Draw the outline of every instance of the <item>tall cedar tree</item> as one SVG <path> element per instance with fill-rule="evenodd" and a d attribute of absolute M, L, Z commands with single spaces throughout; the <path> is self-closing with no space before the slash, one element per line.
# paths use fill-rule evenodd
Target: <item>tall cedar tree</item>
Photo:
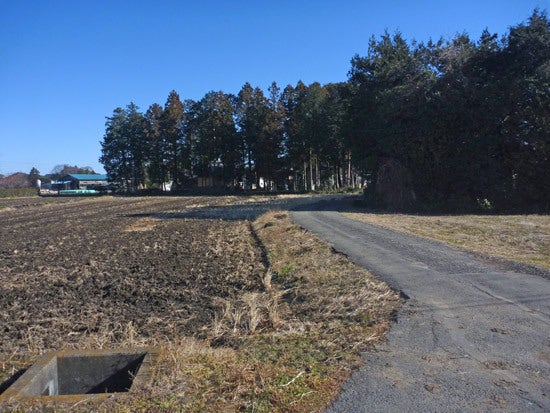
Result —
<path fill-rule="evenodd" d="M 148 175 L 151 183 L 158 188 L 162 188 L 163 184 L 167 181 L 168 175 L 166 153 L 165 149 L 166 145 L 163 139 L 161 125 L 163 113 L 163 109 L 159 104 L 155 103 L 150 106 L 145 114 L 145 133 L 148 151 Z"/>
<path fill-rule="evenodd" d="M 166 102 L 163 113 L 160 120 L 161 132 L 161 137 L 163 144 L 163 150 L 168 176 L 173 182 L 172 189 L 175 190 L 181 188 L 183 179 L 182 172 L 182 151 L 185 142 L 184 139 L 184 106 L 180 99 L 179 94 L 173 90 L 169 95 Z"/>

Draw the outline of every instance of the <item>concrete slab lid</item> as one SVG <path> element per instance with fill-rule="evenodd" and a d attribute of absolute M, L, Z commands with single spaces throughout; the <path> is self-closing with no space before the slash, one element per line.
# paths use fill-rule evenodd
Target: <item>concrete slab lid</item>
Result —
<path fill-rule="evenodd" d="M 137 348 L 106 349 L 92 350 L 67 350 L 53 351 L 45 354 L 36 362 L 7 389 L 0 396 L 0 403 L 19 400 L 67 403 L 73 403 L 90 399 L 104 399 L 113 396 L 116 392 L 69 394 L 41 395 L 34 393 L 32 389 L 36 389 L 40 392 L 47 388 L 57 387 L 58 384 L 53 385 L 47 376 L 52 374 L 52 370 L 57 368 L 58 361 L 77 360 L 86 360 L 89 365 L 96 360 L 116 360 L 122 358 L 127 361 L 140 359 L 134 376 L 127 392 L 137 389 L 149 383 L 151 379 L 151 369 L 158 356 L 159 350 L 153 347 Z"/>

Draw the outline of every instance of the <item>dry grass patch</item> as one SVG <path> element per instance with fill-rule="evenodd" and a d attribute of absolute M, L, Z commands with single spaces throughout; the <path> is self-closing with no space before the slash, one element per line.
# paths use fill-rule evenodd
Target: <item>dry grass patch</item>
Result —
<path fill-rule="evenodd" d="M 382 339 L 399 304 L 399 297 L 384 284 L 350 262 L 346 257 L 331 250 L 329 246 L 291 222 L 286 213 L 270 212 L 254 222 L 254 230 L 266 249 L 270 268 L 264 283 L 272 304 L 265 315 L 266 328 L 254 334 L 244 336 L 242 350 L 248 358 L 258 360 L 265 373 L 272 372 L 264 382 L 267 386 L 255 396 L 256 406 L 266 411 L 316 411 L 326 405 L 339 391 L 339 386 L 360 361 L 360 352 Z"/>
<path fill-rule="evenodd" d="M 123 229 L 123 232 L 139 232 L 150 231 L 155 228 L 155 227 L 161 220 L 154 218 L 142 218 Z"/>
<path fill-rule="evenodd" d="M 345 213 L 348 217 L 403 232 L 444 242 L 448 244 L 488 255 L 534 265 L 550 269 L 550 215 L 486 215 L 426 216 L 395 214 Z"/>

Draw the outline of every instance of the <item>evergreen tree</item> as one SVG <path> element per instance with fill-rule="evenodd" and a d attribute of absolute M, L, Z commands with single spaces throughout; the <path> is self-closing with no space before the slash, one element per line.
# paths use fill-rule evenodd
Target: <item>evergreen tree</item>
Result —
<path fill-rule="evenodd" d="M 183 156 L 182 151 L 185 143 L 184 138 L 184 107 L 177 92 L 172 90 L 167 99 L 161 119 L 160 123 L 161 129 L 161 137 L 163 144 L 163 151 L 165 158 L 169 178 L 173 180 L 172 190 L 180 188 L 182 184 L 183 176 L 182 160 Z"/>
<path fill-rule="evenodd" d="M 250 84 L 246 83 L 242 88 L 236 99 L 236 118 L 238 130 L 245 157 L 244 161 L 246 170 L 245 177 L 245 186 L 250 188 L 252 184 L 259 185 L 260 174 L 265 172 L 266 166 L 265 166 L 262 143 L 268 107 L 268 102 L 260 88 L 252 88 Z"/>
<path fill-rule="evenodd" d="M 503 58 L 501 66 L 503 74 L 498 86 L 499 96 L 503 111 L 500 116 L 501 124 L 501 131 L 504 136 L 502 149 L 506 174 L 514 203 L 521 211 L 538 205 L 538 209 L 548 211 L 550 207 L 550 182 L 548 178 L 550 169 L 550 23 L 546 13 L 535 10 L 526 23 L 511 28 L 502 52 Z"/>
<path fill-rule="evenodd" d="M 41 179 L 40 173 L 38 169 L 34 167 L 33 167 L 29 173 L 29 181 L 32 186 L 36 186 L 39 179 Z"/>
<path fill-rule="evenodd" d="M 234 121 L 234 114 L 235 110 L 232 97 L 222 92 L 208 92 L 204 98 L 194 104 L 191 112 L 188 131 L 193 143 L 191 150 L 194 156 L 193 169 L 195 174 L 205 177 L 216 178 L 222 181 L 224 185 L 235 186 L 242 174 L 243 165 L 242 164 L 241 149 Z"/>
<path fill-rule="evenodd" d="M 99 160 L 103 165 L 111 181 L 120 183 L 126 187 L 128 177 L 131 176 L 129 145 L 125 131 L 126 113 L 124 109 L 119 107 L 113 110 L 112 117 L 107 117 L 105 134 L 101 143 L 101 150 L 102 154 Z"/>
<path fill-rule="evenodd" d="M 242 145 L 242 151 L 243 163 L 245 167 L 245 175 L 243 180 L 245 188 L 250 189 L 255 180 L 253 172 L 253 162 L 252 151 L 256 144 L 256 140 L 259 133 L 259 126 L 253 112 L 253 102 L 255 91 L 247 81 L 242 87 L 236 98 L 236 123 L 237 129 Z"/>
<path fill-rule="evenodd" d="M 350 186 L 352 183 L 352 169 L 350 152 L 346 145 L 345 132 L 345 124 L 347 107 L 349 95 L 349 89 L 347 83 L 342 82 L 337 84 L 329 84 L 324 87 L 326 94 L 322 116 L 325 120 L 325 134 L 321 149 L 321 157 L 326 163 L 328 176 L 324 177 L 323 181 L 328 189 L 338 189 L 344 186 Z"/>
<path fill-rule="evenodd" d="M 107 118 L 106 127 L 106 132 L 101 143 L 102 149 L 102 155 L 99 160 L 104 166 L 107 173 L 112 181 L 117 181 L 129 190 L 135 190 L 145 185 L 147 150 L 145 131 L 145 122 L 143 116 L 139 111 L 139 109 L 134 103 L 130 103 L 125 109 L 119 108 L 115 109 L 112 117 Z"/>
<path fill-rule="evenodd" d="M 161 129 L 161 125 L 163 113 L 163 109 L 159 104 L 155 103 L 150 106 L 145 114 L 145 132 L 148 155 L 147 160 L 148 171 L 147 175 L 152 183 L 160 188 L 166 182 L 168 177 L 166 148 Z"/>
<path fill-rule="evenodd" d="M 126 107 L 126 115 L 125 132 L 127 138 L 131 172 L 130 175 L 131 183 L 131 187 L 134 191 L 145 186 L 147 174 L 146 168 L 148 161 L 149 154 L 146 136 L 146 123 L 143 115 L 139 112 L 139 108 L 132 102 Z"/>
<path fill-rule="evenodd" d="M 274 81 L 269 88 L 269 99 L 261 101 L 262 109 L 262 117 L 261 121 L 264 125 L 261 129 L 255 152 L 255 161 L 258 175 L 264 178 L 266 186 L 268 190 L 276 189 L 278 183 L 283 185 L 284 175 L 281 170 L 281 158 L 283 154 L 285 108 L 283 103 L 280 89 Z"/>
<path fill-rule="evenodd" d="M 308 166 L 308 149 L 306 133 L 305 129 L 303 103 L 306 98 L 307 86 L 300 80 L 295 87 L 288 85 L 284 90 L 282 98 L 285 105 L 287 116 L 285 123 L 285 132 L 286 138 L 285 142 L 287 162 L 293 174 L 294 190 L 307 190 L 309 181 L 307 177 Z"/>

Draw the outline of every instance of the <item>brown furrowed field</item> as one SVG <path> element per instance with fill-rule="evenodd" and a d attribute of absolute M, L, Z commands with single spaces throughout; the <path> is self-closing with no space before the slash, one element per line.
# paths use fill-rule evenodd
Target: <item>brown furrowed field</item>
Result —
<path fill-rule="evenodd" d="M 90 344 L 103 345 L 102 341 L 120 338 L 129 328 L 142 338 L 175 334 L 197 334 L 212 321 L 215 308 L 212 298 L 217 296 L 232 299 L 239 290 L 258 290 L 261 286 L 261 274 L 265 271 L 259 252 L 251 238 L 246 224 L 204 220 L 187 220 L 184 224 L 179 220 L 148 218 L 147 214 L 154 211 L 184 207 L 187 199 L 127 199 L 88 199 L 68 204 L 22 209 L 1 214 L 3 223 L 0 235 L 0 260 L 2 290 L 0 322 L 4 327 L 0 333 L 3 351 L 39 350 L 45 348 L 57 348 L 72 343 L 82 344 L 82 339 L 91 340 Z"/>
<path fill-rule="evenodd" d="M 396 294 L 306 232 L 293 225 L 284 211 L 265 213 L 270 207 L 285 208 L 280 198 L 199 197 L 29 198 L 25 200 L 0 199 L 0 384 L 15 376 L 45 351 L 72 348 L 86 349 L 154 345 L 162 351 L 150 386 L 97 404 L 81 403 L 72 410 L 121 411 L 319 411 L 338 391 L 339 385 L 359 361 L 359 351 L 381 339 L 399 302 Z M 69 407 L 52 405 L 47 404 L 7 404 L 4 409 L 63 411 Z"/>

